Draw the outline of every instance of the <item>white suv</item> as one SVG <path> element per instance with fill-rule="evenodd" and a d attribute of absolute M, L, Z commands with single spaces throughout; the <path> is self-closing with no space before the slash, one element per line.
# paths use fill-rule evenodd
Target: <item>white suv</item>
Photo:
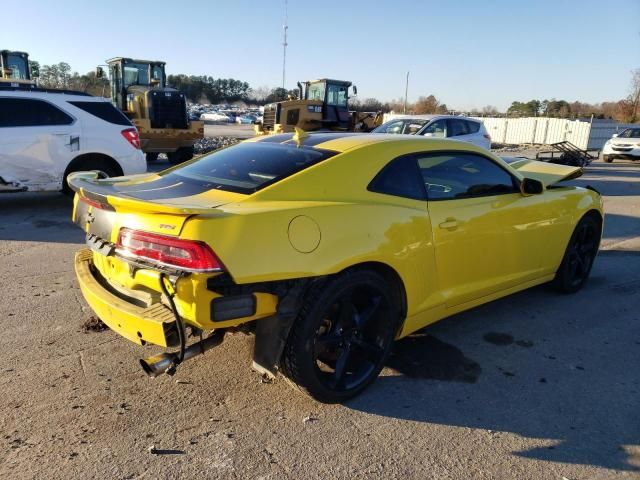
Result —
<path fill-rule="evenodd" d="M 146 172 L 146 162 L 140 147 L 138 132 L 126 116 L 118 110 L 106 99 L 77 92 L 2 86 L 0 90 L 0 192 L 69 190 L 65 180 L 69 173 L 84 170 L 97 170 L 108 176 L 130 175 Z"/>
<path fill-rule="evenodd" d="M 612 138 L 607 141 L 604 146 L 602 152 L 602 157 L 604 161 L 610 163 L 616 158 L 621 158 L 633 160 L 640 160 L 640 127 L 636 127 L 632 128 L 628 128 L 619 134 L 614 134 Z"/>
<path fill-rule="evenodd" d="M 372 133 L 385 133 L 408 134 L 422 135 L 426 137 L 446 138 L 454 140 L 469 142 L 484 148 L 490 151 L 491 145 L 491 138 L 482 122 L 471 118 L 449 115 L 404 115 L 397 116 L 381 125 L 372 131 Z"/>

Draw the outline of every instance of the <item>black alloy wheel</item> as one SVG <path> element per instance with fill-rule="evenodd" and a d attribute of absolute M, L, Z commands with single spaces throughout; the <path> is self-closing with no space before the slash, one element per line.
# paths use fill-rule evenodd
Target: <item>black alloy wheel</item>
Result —
<path fill-rule="evenodd" d="M 580 220 L 573 233 L 568 245 L 562 262 L 554 280 L 554 286 L 560 291 L 564 293 L 573 293 L 578 291 L 584 284 L 588 278 L 599 247 L 601 235 L 601 226 L 599 221 L 591 215 L 587 215 Z"/>
<path fill-rule="evenodd" d="M 320 401 L 328 403 L 341 402 L 356 395 L 374 381 L 383 367 L 387 358 L 399 324 L 399 311 L 389 292 L 389 287 L 381 276 L 371 271 L 356 271 L 341 275 L 324 287 L 321 293 L 306 302 L 299 317 L 294 326 L 285 350 L 283 366 L 284 373 L 301 389 Z"/>

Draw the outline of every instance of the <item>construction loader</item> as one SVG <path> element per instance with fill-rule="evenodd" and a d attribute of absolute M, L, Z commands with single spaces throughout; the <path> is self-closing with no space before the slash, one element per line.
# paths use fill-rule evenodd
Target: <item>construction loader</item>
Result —
<path fill-rule="evenodd" d="M 349 88 L 353 90 L 353 95 L 357 95 L 357 87 L 350 82 L 330 79 L 319 79 L 298 84 L 299 98 L 277 102 L 266 105 L 264 109 L 263 122 L 255 126 L 255 130 L 258 135 L 293 132 L 296 128 L 306 131 L 355 131 L 368 132 L 382 123 L 382 112 L 357 112 L 348 110 Z"/>
<path fill-rule="evenodd" d="M 0 85 L 5 84 L 13 84 L 17 86 L 22 86 L 35 85 L 35 80 L 32 79 L 32 73 L 36 76 L 38 72 L 32 72 L 30 67 L 27 53 L 23 52 L 4 50 L 0 50 Z"/>
<path fill-rule="evenodd" d="M 106 61 L 109 70 L 111 97 L 112 102 L 128 116 L 138 129 L 141 142 L 141 147 L 148 161 L 155 161 L 160 153 L 166 153 L 170 163 L 177 164 L 192 158 L 194 153 L 194 143 L 204 137 L 204 123 L 199 121 L 190 121 L 187 115 L 186 98 L 183 93 L 166 85 L 165 62 L 116 57 Z M 102 67 L 97 67 L 96 74 L 98 78 L 105 76 Z"/>

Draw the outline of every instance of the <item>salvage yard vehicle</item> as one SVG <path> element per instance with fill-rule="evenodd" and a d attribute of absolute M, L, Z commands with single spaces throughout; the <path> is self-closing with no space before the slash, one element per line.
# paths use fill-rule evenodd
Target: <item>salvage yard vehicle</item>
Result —
<path fill-rule="evenodd" d="M 619 134 L 614 134 L 612 138 L 605 143 L 602 152 L 602 157 L 605 162 L 610 163 L 615 159 L 618 158 L 634 160 L 640 160 L 640 127 L 635 127 L 633 128 L 627 128 Z"/>
<path fill-rule="evenodd" d="M 435 138 L 449 138 L 453 140 L 468 142 L 490 150 L 491 146 L 491 138 L 482 122 L 471 118 L 449 115 L 415 115 L 407 116 L 404 115 L 395 117 L 376 128 L 371 133 L 412 134 Z"/>
<path fill-rule="evenodd" d="M 66 179 L 71 172 L 95 170 L 103 177 L 137 174 L 146 172 L 146 163 L 141 150 L 137 131 L 131 122 L 106 99 L 75 91 L 39 89 L 29 85 L 17 87 L 6 84 L 0 87 L 0 193 L 31 191 L 69 191 Z"/>
<path fill-rule="evenodd" d="M 107 61 L 109 72 L 112 102 L 132 120 L 139 132 L 141 145 L 148 161 L 155 161 L 160 153 L 166 153 L 170 163 L 177 164 L 192 158 L 194 154 L 194 144 L 205 136 L 203 122 L 190 120 L 187 114 L 186 96 L 181 92 L 166 85 L 165 62 L 116 57 Z M 105 74 L 100 66 L 96 68 L 96 76 L 101 77 Z"/>
<path fill-rule="evenodd" d="M 254 127 L 257 135 L 293 132 L 298 128 L 307 131 L 353 131 L 368 132 L 382 123 L 382 112 L 364 112 L 348 111 L 349 88 L 352 88 L 353 95 L 357 95 L 357 88 L 348 81 L 325 79 L 304 82 L 304 86 L 298 82 L 299 98 L 269 104 L 264 107 L 263 120 Z"/>
<path fill-rule="evenodd" d="M 600 243 L 603 220 L 602 199 L 596 191 L 559 183 L 580 176 L 582 169 L 520 158 L 507 163 L 480 147 L 460 142 L 406 135 L 299 133 L 257 137 L 162 172 L 130 178 L 100 179 L 93 173 L 76 173 L 68 180 L 75 192 L 73 220 L 87 233 L 88 247 L 77 252 L 75 266 L 82 293 L 93 310 L 111 329 L 133 342 L 180 348 L 140 361 L 147 374 L 174 373 L 178 364 L 221 343 L 227 330 L 244 329 L 255 332 L 254 369 L 274 376 L 279 370 L 309 395 L 322 402 L 341 402 L 359 393 L 379 375 L 394 342 L 442 318 L 547 281 L 561 292 L 577 292 L 587 280 Z M 187 346 L 187 328 L 195 339 L 212 330 L 213 334 Z"/>

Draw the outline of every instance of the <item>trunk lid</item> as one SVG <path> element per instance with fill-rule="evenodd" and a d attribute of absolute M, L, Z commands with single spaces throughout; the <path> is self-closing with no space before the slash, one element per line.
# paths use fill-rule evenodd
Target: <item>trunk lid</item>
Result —
<path fill-rule="evenodd" d="M 166 178 L 155 174 L 145 174 L 126 177 L 99 179 L 97 172 L 77 172 L 68 176 L 68 184 L 77 194 L 74 200 L 73 221 L 86 232 L 90 246 L 93 239 L 92 249 L 100 250 L 99 245 L 101 241 L 116 243 L 118 233 L 122 227 L 126 227 L 166 235 L 179 235 L 186 220 L 192 215 L 213 213 L 217 207 L 244 199 L 246 195 L 226 191 L 206 189 L 206 185 L 196 189 L 175 180 L 168 182 Z"/>
<path fill-rule="evenodd" d="M 574 179 L 580 177 L 584 171 L 581 167 L 561 165 L 535 160 L 526 159 L 514 159 L 508 162 L 510 167 L 516 170 L 525 177 L 541 181 L 545 187 L 555 184 L 559 182 Z"/>

